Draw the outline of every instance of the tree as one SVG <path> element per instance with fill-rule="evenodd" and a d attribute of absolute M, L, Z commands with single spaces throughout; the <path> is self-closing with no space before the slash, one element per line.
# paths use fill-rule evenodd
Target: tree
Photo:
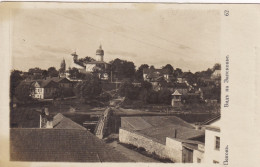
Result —
<path fill-rule="evenodd" d="M 98 97 L 102 91 L 102 88 L 101 83 L 99 79 L 93 76 L 88 80 L 87 80 L 80 82 L 76 85 L 75 92 L 76 96 L 80 97 L 78 98 L 90 99 L 94 99 Z"/>
<path fill-rule="evenodd" d="M 147 103 L 148 102 L 149 94 L 152 90 L 152 84 L 150 82 L 144 81 L 142 83 L 141 81 L 141 86 L 140 90 L 141 88 L 140 93 L 140 97 L 143 103 Z"/>
<path fill-rule="evenodd" d="M 129 61 L 123 60 L 116 58 L 118 59 L 116 59 L 112 61 L 110 61 L 111 67 L 111 69 L 110 69 L 115 76 L 120 79 L 129 78 L 134 78 L 135 74 L 135 67 L 134 63 Z"/>
<path fill-rule="evenodd" d="M 21 77 L 22 71 L 17 70 L 13 70 L 12 72 L 11 70 L 10 81 L 10 94 L 11 100 L 14 95 L 15 91 L 15 89 L 20 83 L 23 79 L 22 75 Z"/>
<path fill-rule="evenodd" d="M 168 64 L 165 66 L 161 68 L 164 69 L 168 70 L 169 73 L 172 74 L 174 70 L 175 69 L 171 66 L 173 65 Z"/>
<path fill-rule="evenodd" d="M 180 68 L 176 68 L 174 72 L 174 76 L 177 77 L 183 74 L 183 72 Z"/>
<path fill-rule="evenodd" d="M 148 66 L 150 65 L 144 64 L 142 64 L 138 69 L 136 72 L 135 77 L 138 81 L 142 81 L 143 79 L 143 70 L 150 67 Z"/>
<path fill-rule="evenodd" d="M 85 62 L 89 62 L 96 61 L 94 58 L 87 56 L 84 58 L 82 58 L 78 59 L 79 62 L 83 64 Z"/>
<path fill-rule="evenodd" d="M 171 95 L 171 91 L 168 89 L 163 89 L 159 91 L 158 94 L 158 99 L 161 104 L 170 104 L 171 102 L 171 97 L 172 99 Z"/>
<path fill-rule="evenodd" d="M 31 93 L 31 85 L 29 84 L 24 84 L 22 83 L 18 85 L 15 90 L 15 96 L 19 101 L 24 102 L 28 102 L 32 100 Z"/>
<path fill-rule="evenodd" d="M 55 67 L 51 67 L 49 68 L 48 69 L 48 75 L 51 77 L 56 77 L 60 74 L 59 73 L 56 69 Z"/>
<path fill-rule="evenodd" d="M 78 69 L 74 67 L 73 68 L 69 68 L 68 73 L 69 71 L 69 77 L 75 79 L 80 79 L 85 80 L 89 79 L 92 75 L 90 74 L 86 74 L 80 73 Z"/>
<path fill-rule="evenodd" d="M 46 70 L 45 69 L 42 73 L 43 80 L 44 78 L 45 80 L 48 76 L 48 71 Z"/>
<path fill-rule="evenodd" d="M 213 67 L 212 71 L 219 70 L 221 70 L 221 64 L 217 63 L 213 66 Z"/>
<path fill-rule="evenodd" d="M 129 80 L 125 81 L 120 85 L 119 91 L 119 94 L 120 96 L 124 96 L 132 100 L 136 99 L 139 94 L 139 89 L 132 84 Z"/>

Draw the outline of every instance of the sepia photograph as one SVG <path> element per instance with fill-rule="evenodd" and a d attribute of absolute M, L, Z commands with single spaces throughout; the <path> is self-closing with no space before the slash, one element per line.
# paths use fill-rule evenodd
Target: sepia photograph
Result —
<path fill-rule="evenodd" d="M 18 9 L 12 10 L 11 37 L 10 106 L 10 161 L 55 162 L 128 162 L 163 163 L 203 163 L 216 164 L 220 163 L 220 145 L 221 141 L 219 121 L 221 117 L 221 68 L 220 43 L 221 11 L 212 9 L 190 10 L 173 7 L 169 4 L 138 4 L 134 3 L 108 4 L 83 3 L 82 7 L 60 8 L 59 7 Z"/>
<path fill-rule="evenodd" d="M 256 4 L 244 4 L 149 2 L 70 2 L 0 2 L 0 54 L 1 58 L 0 75 L 0 167 L 80 167 L 84 166 L 103 167 L 177 167 L 189 166 L 258 167 L 260 163 L 260 128 L 259 96 L 260 60 L 260 6 Z"/>

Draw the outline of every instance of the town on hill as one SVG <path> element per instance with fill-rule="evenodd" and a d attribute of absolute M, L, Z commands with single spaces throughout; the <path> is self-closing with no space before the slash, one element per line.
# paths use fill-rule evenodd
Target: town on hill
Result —
<path fill-rule="evenodd" d="M 212 152 L 219 152 L 220 145 L 219 128 L 221 93 L 221 65 L 217 63 L 212 67 L 198 72 L 185 72 L 179 68 L 175 68 L 175 64 L 167 64 L 160 68 L 156 68 L 151 64 L 143 64 L 136 68 L 134 62 L 117 58 L 109 62 L 105 62 L 105 52 L 100 44 L 94 57 L 83 57 L 75 52 L 68 56 L 73 60 L 72 66 L 67 67 L 65 59 L 61 60 L 60 68 L 57 69 L 51 65 L 48 69 L 42 69 L 38 67 L 31 68 L 27 71 L 12 70 L 10 77 L 10 127 L 11 147 L 10 158 L 14 161 L 38 161 L 81 162 L 170 162 L 195 163 L 208 162 L 219 163 L 219 156 L 214 157 Z"/>

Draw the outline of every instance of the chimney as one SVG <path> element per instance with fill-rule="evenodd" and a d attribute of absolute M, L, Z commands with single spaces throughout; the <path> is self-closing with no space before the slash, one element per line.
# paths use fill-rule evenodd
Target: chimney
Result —
<path fill-rule="evenodd" d="M 54 119 L 50 118 L 47 120 L 46 127 L 47 128 L 53 128 L 53 120 Z"/>
<path fill-rule="evenodd" d="M 174 134 L 175 132 L 174 137 L 177 138 L 177 129 L 175 129 Z"/>
<path fill-rule="evenodd" d="M 50 115 L 47 107 L 45 107 L 42 112 L 40 116 L 40 128 L 53 128 L 53 119 Z"/>

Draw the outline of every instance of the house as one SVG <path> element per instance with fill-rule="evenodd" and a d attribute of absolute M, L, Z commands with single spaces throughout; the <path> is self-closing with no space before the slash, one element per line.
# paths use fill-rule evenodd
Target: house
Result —
<path fill-rule="evenodd" d="M 87 130 L 81 129 L 73 129 L 53 128 L 49 129 L 45 128 L 10 128 L 10 161 L 27 161 L 50 162 L 131 162 L 131 160 L 99 139 Z"/>
<path fill-rule="evenodd" d="M 220 116 L 216 116 L 215 118 L 204 123 L 208 125 L 205 125 L 205 162 L 208 163 L 220 163 L 221 153 L 221 141 L 220 120 Z"/>
<path fill-rule="evenodd" d="M 87 129 L 68 118 L 59 113 L 52 117 L 46 108 L 37 119 L 39 127 L 21 128 L 10 128 L 10 161 L 44 161 L 53 162 L 51 161 L 60 162 L 131 162 L 131 160 L 105 143 L 87 130 Z"/>
<path fill-rule="evenodd" d="M 167 81 L 169 81 L 171 77 L 171 76 L 170 72 L 166 69 L 158 69 L 150 68 L 147 68 L 143 69 L 143 77 L 144 81 L 148 81 L 149 82 L 154 80 L 160 77 Z"/>
<path fill-rule="evenodd" d="M 176 90 L 172 95 L 171 105 L 174 107 L 178 107 L 182 106 L 181 98 L 182 94 L 177 91 L 179 90 Z"/>
<path fill-rule="evenodd" d="M 57 83 L 58 83 L 59 87 L 62 88 L 72 88 L 73 86 L 73 82 L 71 82 L 68 78 L 64 77 L 54 77 L 50 78 L 47 78 L 51 80 L 52 80 Z"/>
<path fill-rule="evenodd" d="M 99 49 L 96 50 L 96 61 L 92 61 L 88 62 L 86 61 L 82 62 L 78 60 L 78 56 L 75 52 L 71 54 L 73 57 L 73 63 L 72 67 L 79 69 L 79 72 L 84 73 L 97 73 L 100 79 L 104 80 L 108 80 L 109 79 L 109 75 L 107 72 L 107 71 L 110 66 L 110 64 L 105 62 L 104 59 L 104 49 L 103 51 L 101 44 L 99 48 Z"/>
<path fill-rule="evenodd" d="M 172 88 L 173 90 L 173 92 L 178 91 L 180 94 L 185 95 L 188 93 L 189 89 L 189 88 L 186 83 L 175 83 Z"/>
<path fill-rule="evenodd" d="M 192 162 L 198 159 L 198 161 L 203 162 L 204 158 L 204 140 L 205 134 L 203 130 L 196 130 L 195 127 L 179 118 L 174 116 L 145 116 L 141 117 L 121 117 L 121 127 L 119 130 L 119 141 L 126 144 L 130 144 L 140 148 L 144 148 L 148 153 L 153 153 L 157 155 L 162 158 L 166 158 L 170 159 L 174 162 L 180 162 L 187 163 Z"/>
<path fill-rule="evenodd" d="M 44 79 L 42 80 L 37 80 L 32 83 L 32 87 L 34 88 L 32 91 L 32 97 L 36 99 L 49 99 L 53 98 L 55 94 L 59 87 L 59 84 L 56 82 L 50 79 Z"/>

